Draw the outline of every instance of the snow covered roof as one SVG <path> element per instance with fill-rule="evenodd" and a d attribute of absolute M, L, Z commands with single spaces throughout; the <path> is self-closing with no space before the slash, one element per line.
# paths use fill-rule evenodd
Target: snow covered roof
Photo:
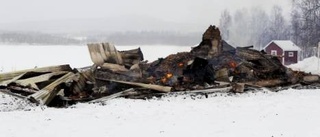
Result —
<path fill-rule="evenodd" d="M 284 51 L 301 51 L 301 49 L 295 44 L 290 40 L 274 40 L 272 41 L 266 45 L 263 49 L 264 49 L 268 46 L 273 42 L 277 45 Z"/>

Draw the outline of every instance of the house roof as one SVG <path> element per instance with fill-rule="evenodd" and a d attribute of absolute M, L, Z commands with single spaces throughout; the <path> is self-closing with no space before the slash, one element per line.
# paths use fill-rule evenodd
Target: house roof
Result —
<path fill-rule="evenodd" d="M 274 40 L 272 41 L 266 45 L 263 49 L 264 49 L 268 46 L 273 42 L 277 45 L 284 51 L 301 51 L 301 48 L 300 48 L 290 40 Z"/>

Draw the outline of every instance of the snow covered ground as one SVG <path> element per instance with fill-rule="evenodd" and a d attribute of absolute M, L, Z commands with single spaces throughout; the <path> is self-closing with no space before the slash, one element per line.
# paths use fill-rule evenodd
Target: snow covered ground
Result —
<path fill-rule="evenodd" d="M 14 45 L 0 45 L 0 72 L 7 72 L 16 70 L 27 69 L 37 67 L 50 66 L 54 65 L 69 64 L 73 67 L 84 67 L 89 66 L 93 64 L 90 58 L 90 55 L 87 46 L 83 45 L 67 46 L 58 45 L 50 46 L 38 46 L 18 45 L 12 46 Z M 149 61 L 153 61 L 161 57 L 165 57 L 170 54 L 176 53 L 177 52 L 190 51 L 192 47 L 184 46 L 157 45 L 148 46 L 144 45 L 135 45 L 133 46 L 115 46 L 119 50 L 127 50 L 134 49 L 140 47 L 144 55 L 145 59 Z"/>
<path fill-rule="evenodd" d="M 22 111 L 0 112 L 0 130 L 1 136 L 8 137 L 12 137 L 31 136 L 36 137 L 77 136 L 81 137 L 90 136 L 103 136 L 122 137 L 135 136 L 144 137 L 177 136 L 200 137 L 204 136 L 209 137 L 215 136 L 232 137 L 238 136 L 245 137 L 320 137 L 320 112 L 319 108 L 320 100 L 320 91 L 314 90 L 293 90 L 291 89 L 277 93 L 250 93 L 238 95 L 217 94 L 211 95 L 207 98 L 203 96 L 199 96 L 195 99 L 189 96 L 167 97 L 161 99 L 143 100 L 135 100 L 119 98 L 108 101 L 105 105 L 93 104 L 79 104 L 67 109 L 43 108 L 35 107 L 28 111 Z"/>
<path fill-rule="evenodd" d="M 293 64 L 289 66 L 291 68 L 295 70 L 305 71 L 305 72 L 309 73 L 309 72 L 313 74 L 320 74 L 320 59 L 315 56 L 309 58 L 307 58 L 301 61 L 296 64 Z"/>
<path fill-rule="evenodd" d="M 107 136 L 118 137 L 137 136 L 142 137 L 173 136 L 200 137 L 204 136 L 209 137 L 215 136 L 232 137 L 236 136 L 247 137 L 320 137 L 320 90 L 299 90 L 289 89 L 278 93 L 262 92 L 255 93 L 235 94 L 229 95 L 226 93 L 211 94 L 207 99 L 205 96 L 195 96 L 185 95 L 164 97 L 159 99 L 141 100 L 136 100 L 119 98 L 111 100 L 102 104 L 78 104 L 69 108 L 60 109 L 35 106 L 24 101 L 1 94 L 0 96 L 0 135 L 4 137 L 12 137 L 31 136 L 36 137 L 77 136 L 81 137 L 90 136 Z M 25 67 L 29 67 L 35 65 L 55 65 L 45 63 L 71 63 L 73 67 L 78 67 L 90 65 L 91 63 L 86 47 L 16 47 L 0 46 L 0 51 L 5 50 L 6 57 L 0 54 L 0 66 L 6 69 Z M 147 59 L 155 59 L 158 57 L 165 57 L 169 52 L 174 53 L 178 51 L 187 51 L 191 48 L 183 47 L 153 46 L 155 47 L 141 47 Z M 298 69 L 306 69 L 305 65 L 301 65 Z M 38 64 L 30 59 L 39 59 Z M 19 55 L 31 55 L 31 57 L 24 57 Z M 147 51 L 153 54 L 146 55 Z M 8 64 L 1 64 L 3 62 Z M 49 55 L 53 57 L 47 57 Z"/>

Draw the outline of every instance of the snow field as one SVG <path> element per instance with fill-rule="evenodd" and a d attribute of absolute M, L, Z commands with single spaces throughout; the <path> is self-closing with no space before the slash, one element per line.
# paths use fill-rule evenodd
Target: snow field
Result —
<path fill-rule="evenodd" d="M 1 135 L 17 137 L 20 136 L 33 136 L 37 137 L 44 136 L 52 137 L 57 136 L 78 136 L 82 137 L 89 136 L 149 136 L 191 136 L 195 137 L 202 136 L 240 136 L 253 137 L 257 136 L 261 137 L 282 136 L 288 137 L 299 136 L 320 136 L 320 112 L 318 106 L 320 102 L 319 90 L 296 90 L 290 89 L 277 93 L 252 93 L 229 95 L 222 93 L 213 94 L 206 98 L 203 96 L 198 96 L 194 98 L 189 95 L 173 96 L 165 97 L 160 99 L 142 100 L 136 100 L 119 98 L 105 102 L 104 105 L 98 104 L 78 104 L 67 109 L 47 108 L 36 107 L 30 111 L 18 111 L 4 112 L 0 113 L 0 131 Z"/>
<path fill-rule="evenodd" d="M 70 64 L 74 68 L 79 68 L 89 66 L 93 64 L 91 60 L 89 52 L 87 46 L 83 45 L 67 46 L 58 45 L 50 46 L 40 46 L 18 45 L 0 45 L 0 52 L 1 50 L 0 59 L 0 72 L 7 72 L 24 69 L 28 69 L 36 67 L 42 67 L 49 66 L 66 64 Z M 150 46 L 142 45 L 137 45 L 133 46 L 116 46 L 117 50 L 128 50 L 138 48 L 140 47 L 144 55 L 145 60 L 152 61 L 156 60 L 160 57 L 165 57 L 169 55 L 177 52 L 190 51 L 192 47 L 186 46 L 154 45 Z"/>

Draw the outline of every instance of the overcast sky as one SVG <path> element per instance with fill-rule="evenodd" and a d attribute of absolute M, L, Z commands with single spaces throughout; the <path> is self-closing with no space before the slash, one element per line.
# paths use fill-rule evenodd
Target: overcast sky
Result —
<path fill-rule="evenodd" d="M 290 9 L 290 0 L 156 0 L 158 1 L 152 0 L 0 0 L 0 23 L 8 24 L 20 22 L 41 21 L 63 20 L 68 19 L 78 19 L 101 18 L 106 18 L 110 17 L 117 18 L 126 18 L 130 16 L 136 16 L 153 18 L 168 22 L 177 23 L 186 22 L 197 25 L 206 24 L 218 24 L 219 19 L 222 9 L 228 9 L 233 13 L 236 9 L 249 8 L 252 6 L 258 6 L 266 10 L 271 8 L 274 4 L 278 4 L 284 8 L 284 12 L 288 14 Z"/>

